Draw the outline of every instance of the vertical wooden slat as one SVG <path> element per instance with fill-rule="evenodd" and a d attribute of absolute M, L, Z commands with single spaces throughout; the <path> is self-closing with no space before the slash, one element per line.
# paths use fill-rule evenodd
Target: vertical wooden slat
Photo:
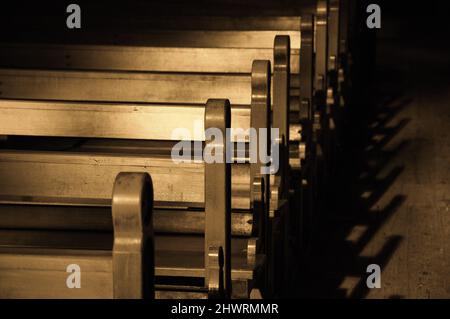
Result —
<path fill-rule="evenodd" d="M 230 144 L 229 135 L 227 131 L 231 124 L 230 105 L 229 100 L 219 100 L 209 99 L 206 105 L 205 116 L 205 130 L 215 129 L 215 132 L 211 132 L 205 131 L 206 143 L 204 154 L 214 154 L 215 162 L 209 162 L 205 158 L 205 275 L 205 282 L 209 290 L 211 297 L 219 295 L 229 297 L 231 294 L 231 167 L 227 155 L 227 150 Z M 222 134 L 221 138 L 213 135 L 209 134 Z"/>
<path fill-rule="evenodd" d="M 152 182 L 149 173 L 120 173 L 116 179 L 113 192 L 112 209 L 114 232 L 113 257 L 113 298 L 127 299 L 154 298 L 154 256 L 152 210 L 153 196 Z"/>

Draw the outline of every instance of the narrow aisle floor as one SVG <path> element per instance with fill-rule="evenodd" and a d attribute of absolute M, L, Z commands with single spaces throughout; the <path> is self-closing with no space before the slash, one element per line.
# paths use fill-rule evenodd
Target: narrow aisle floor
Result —
<path fill-rule="evenodd" d="M 450 298 L 450 72 L 449 51 L 441 49 L 418 49 L 411 43 L 400 44 L 396 41 L 387 41 L 378 46 L 375 86 L 371 92 L 375 97 L 374 111 L 368 122 L 368 143 L 346 154 L 341 177 L 336 190 L 336 199 L 328 209 L 326 219 L 317 235 L 318 241 L 310 261 L 304 288 L 304 295 L 315 297 L 400 298 Z M 373 263 L 381 265 L 381 289 L 368 289 L 366 283 L 366 266 Z"/>

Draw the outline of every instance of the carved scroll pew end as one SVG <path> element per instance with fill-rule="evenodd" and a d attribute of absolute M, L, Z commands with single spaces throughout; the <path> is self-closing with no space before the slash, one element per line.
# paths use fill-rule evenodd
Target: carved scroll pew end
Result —
<path fill-rule="evenodd" d="M 149 173 L 120 173 L 116 179 L 113 191 L 112 208 L 113 225 L 114 229 L 113 260 L 113 292 L 114 298 L 126 299 L 154 298 L 154 243 L 152 210 L 153 202 L 153 187 Z"/>
<path fill-rule="evenodd" d="M 209 99 L 206 105 L 205 116 L 205 134 L 206 140 L 205 153 L 214 154 L 216 160 L 211 163 L 205 162 L 205 271 L 205 280 L 209 297 L 213 298 L 220 297 L 231 297 L 231 165 L 227 157 L 227 150 L 230 144 L 229 137 L 226 131 L 231 127 L 231 110 L 229 100 L 219 100 Z M 221 142 L 216 135 L 214 140 L 208 131 L 210 129 L 218 130 L 222 136 Z M 216 159 L 220 156 L 219 160 Z"/>

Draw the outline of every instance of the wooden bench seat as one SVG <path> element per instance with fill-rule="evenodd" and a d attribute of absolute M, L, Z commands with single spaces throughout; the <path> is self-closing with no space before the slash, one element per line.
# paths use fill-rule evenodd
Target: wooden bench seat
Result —
<path fill-rule="evenodd" d="M 1 216 L 0 246 L 20 254 L 24 249 L 45 257 L 48 251 L 57 258 L 59 249 L 70 255 L 70 251 L 82 249 L 92 251 L 107 252 L 111 244 L 111 219 L 104 213 L 111 201 L 112 186 L 108 186 L 118 172 L 129 171 L 131 175 L 147 174 L 151 162 L 158 162 L 156 158 L 113 156 L 91 154 L 80 152 L 76 153 L 23 150 L 2 150 L 0 176 L 1 212 L 6 217 Z M 231 204 L 229 191 L 231 175 L 226 163 L 205 165 L 196 163 L 190 170 L 182 165 L 176 166 L 170 158 L 163 158 L 159 163 L 167 163 L 163 166 L 155 164 L 156 181 L 164 181 L 164 176 L 171 176 L 170 165 L 181 173 L 185 170 L 190 174 L 197 174 L 198 185 L 201 189 L 191 201 L 201 205 L 204 229 L 200 232 L 206 236 L 201 248 L 197 247 L 197 254 L 202 260 L 195 263 L 204 265 L 202 275 L 205 291 L 209 294 L 231 294 L 230 283 L 221 280 L 217 272 L 230 272 L 231 268 L 228 246 L 224 241 L 231 239 L 231 215 L 229 211 Z M 215 127 L 219 126 L 224 131 L 226 126 L 230 127 L 229 102 L 211 100 L 204 111 L 204 121 Z M 175 185 L 180 185 L 184 179 L 182 174 L 178 183 L 172 180 L 165 181 L 165 187 L 155 183 L 162 192 L 153 196 L 162 201 L 177 205 L 172 193 L 163 191 Z M 65 136 L 49 127 L 44 136 Z M 176 264 L 172 264 L 171 270 L 179 276 L 183 273 L 184 265 L 177 269 Z M 98 119 L 91 116 L 90 137 L 94 136 L 95 124 Z M 80 212 L 87 209 L 87 215 L 95 208 L 97 215 L 87 217 Z M 227 266 L 218 265 L 218 259 L 223 253 Z M 122 137 L 120 127 L 116 126 L 116 135 Z M 179 201 L 188 207 L 181 193 Z M 13 121 L 20 127 L 20 116 Z M 141 278 L 141 284 L 149 283 L 146 278 Z M 73 219 L 78 224 L 67 226 Z M 164 251 L 158 250 L 157 255 L 165 255 Z M 163 219 L 163 225 L 168 223 L 168 219 Z M 71 218 L 67 219 L 61 213 L 66 216 L 70 214 Z M 216 180 L 222 176 L 222 182 Z M 152 265 L 147 271 L 153 271 Z M 30 296 L 35 294 L 32 288 Z M 71 295 L 60 295 L 64 298 Z M 21 296 L 13 294 L 9 297 Z M 113 196 L 112 207 L 115 202 Z M 34 281 L 30 285 L 34 287 Z M 29 219 L 34 218 L 37 222 Z"/>
<path fill-rule="evenodd" d="M 62 204 L 48 198 L 41 198 L 40 203 L 36 198 L 28 206 L 23 198 L 13 198 L 9 196 L 0 199 L 0 229 L 14 229 L 20 227 L 28 229 L 43 229 L 47 228 L 57 230 L 112 231 L 112 219 L 109 213 L 108 201 L 100 200 L 86 200 L 76 203 L 74 199 L 67 200 Z M 202 208 L 205 203 L 201 203 L 199 208 L 190 210 L 179 207 L 153 208 L 153 221 L 155 233 L 190 234 L 203 234 L 205 226 L 205 217 Z M 232 214 L 231 225 L 232 236 L 249 237 L 257 234 L 257 224 L 252 212 L 235 210 Z M 56 199 L 61 202 L 61 198 Z M 166 205 L 171 204 L 166 201 Z"/>
<path fill-rule="evenodd" d="M 84 231 L 76 230 L 68 232 L 64 230 L 45 230 L 45 228 L 37 230 L 21 229 L 0 229 L 0 250 L 9 251 L 14 247 L 18 251 L 23 250 L 38 255 L 43 251 L 55 253 L 59 250 L 63 250 L 69 255 L 70 250 L 77 253 L 88 252 L 92 255 L 96 252 L 101 252 L 100 255 L 106 256 L 112 252 L 114 239 L 111 230 L 101 232 L 97 231 Z M 154 237 L 155 247 L 155 275 L 167 277 L 186 277 L 203 278 L 205 273 L 204 258 L 204 241 L 202 237 L 196 236 L 170 235 L 158 235 Z M 254 277 L 254 272 L 263 265 L 262 255 L 247 254 L 248 242 L 243 238 L 233 238 L 231 248 L 232 278 L 239 281 L 247 280 L 251 281 Z M 259 263 L 258 267 L 254 266 Z"/>
<path fill-rule="evenodd" d="M 347 50 L 347 24 L 348 4 L 346 0 L 302 1 L 288 11 L 277 5 L 266 7 L 257 3 L 248 7 L 242 4 L 227 5 L 224 10 L 220 10 L 214 6 L 209 7 L 207 15 L 199 6 L 194 5 L 186 6 L 180 3 L 173 5 L 174 10 L 167 10 L 168 6 L 160 9 L 165 13 L 154 16 L 150 19 L 142 19 L 137 12 L 129 19 L 122 19 L 123 25 L 119 24 L 114 27 L 112 38 L 118 43 L 122 41 L 139 41 L 151 43 L 154 30 L 169 32 L 169 34 L 182 30 L 189 30 L 186 34 L 199 34 L 203 32 L 214 33 L 239 31 L 243 33 L 270 32 L 276 31 L 289 33 L 292 39 L 299 39 L 299 33 L 308 33 L 314 29 L 314 37 L 305 36 L 300 42 L 307 47 L 300 61 L 304 60 L 301 69 L 306 71 L 308 82 L 302 81 L 300 102 L 309 97 L 310 85 L 317 91 L 320 103 L 331 105 L 339 101 L 341 92 L 339 82 L 344 81 L 344 72 L 341 61 Z M 108 16 L 100 14 L 101 18 L 94 23 L 96 29 L 106 31 L 101 27 L 108 24 Z M 121 31 L 126 30 L 134 30 L 134 37 L 130 37 Z M 293 103 L 292 110 L 299 110 L 298 103 Z M 292 48 L 298 50 L 297 42 L 293 41 Z M 312 24 L 315 19 L 315 27 L 307 26 L 305 24 Z M 310 74 L 315 71 L 313 84 Z M 310 54 L 312 48 L 316 56 Z M 317 66 L 309 70 L 308 66 Z M 250 12 L 245 11 L 250 8 Z"/>
<path fill-rule="evenodd" d="M 346 41 L 341 15 L 344 0 L 302 1 L 291 11 L 261 6 L 260 17 L 252 16 L 259 4 L 242 5 L 226 10 L 210 7 L 205 12 L 188 5 L 189 16 L 169 16 L 185 4 L 177 4 L 149 19 L 138 14 L 120 21 L 111 28 L 104 26 L 113 16 L 90 20 L 90 26 L 67 38 L 67 31 L 46 32 L 29 30 L 30 38 L 37 42 L 52 42 L 65 44 L 4 43 L 0 45 L 0 133 L 9 137 L 0 153 L 0 173 L 4 180 L 0 182 L 0 226 L 11 232 L 23 227 L 15 216 L 23 216 L 26 226 L 37 232 L 47 225 L 54 231 L 75 231 L 111 232 L 109 209 L 114 174 L 124 171 L 151 173 L 155 189 L 154 228 L 160 238 L 166 238 L 168 243 L 177 243 L 176 236 L 198 242 L 208 225 L 207 204 L 208 190 L 206 177 L 209 167 L 205 163 L 173 164 L 168 152 L 179 139 L 204 141 L 205 102 L 210 97 L 231 99 L 231 128 L 270 127 L 280 128 L 282 153 L 279 173 L 274 176 L 258 176 L 262 162 L 251 163 L 246 155 L 243 163 L 232 164 L 230 177 L 230 229 L 225 231 L 227 239 L 233 235 L 232 246 L 242 242 L 246 248 L 231 253 L 233 279 L 249 285 L 241 291 L 249 292 L 259 262 L 246 263 L 250 259 L 266 260 L 252 250 L 269 254 L 269 271 L 277 272 L 271 263 L 277 258 L 269 244 L 277 230 L 269 229 L 266 217 L 285 208 L 285 200 L 294 192 L 305 182 L 310 187 L 316 174 L 309 165 L 315 166 L 316 143 L 325 148 L 326 160 L 331 161 L 331 131 L 336 125 L 334 116 L 343 74 L 340 63 Z M 155 269 L 159 277 L 181 277 L 189 273 L 207 281 L 197 287 L 160 287 L 161 291 L 207 293 L 209 271 L 218 273 L 216 267 L 208 268 L 208 261 L 220 256 L 217 250 L 208 255 L 208 249 L 196 244 L 195 257 L 182 258 L 191 268 L 176 264 L 176 255 L 187 252 L 159 249 L 164 242 L 158 241 L 156 260 L 167 266 Z M 59 150 L 49 139 L 54 136 L 66 138 Z M 170 135 L 179 127 L 186 129 L 184 137 Z M 75 172 L 68 187 L 66 170 Z M 23 136 L 35 138 L 40 143 L 31 145 Z M 258 59 L 270 60 L 257 66 L 251 62 Z M 247 12 L 247 16 L 226 16 L 237 12 Z M 229 293 L 229 283 L 214 282 L 226 286 L 223 293 Z M 21 184 L 19 180 L 31 177 L 33 181 Z M 40 188 L 42 181 L 49 184 L 49 189 Z M 35 213 L 42 218 L 29 220 Z M 193 123 L 201 123 L 195 130 Z M 237 141 L 233 133 L 230 140 Z"/>
<path fill-rule="evenodd" d="M 115 180 L 109 207 L 104 208 L 108 210 L 110 233 L 105 241 L 103 233 L 93 232 L 73 233 L 65 231 L 33 231 L 22 229 L 5 229 L 1 226 L 0 233 L 0 298 L 150 298 L 154 296 L 154 241 L 152 225 L 152 187 L 149 175 L 142 173 L 120 173 Z M 70 289 L 66 284 L 69 265 L 77 265 L 81 273 L 81 287 Z M 15 216 L 14 223 L 20 224 L 19 216 Z M 127 243 L 128 238 L 133 238 L 134 244 Z M 49 173 L 46 178 L 52 178 Z M 35 215 L 31 218 L 40 218 Z"/>
<path fill-rule="evenodd" d="M 201 105 L 207 95 L 228 98 L 232 104 L 231 128 L 269 128 L 270 97 L 273 96 L 274 127 L 283 129 L 284 142 L 289 139 L 289 127 L 286 123 L 289 103 L 287 96 L 289 70 L 279 63 L 289 64 L 289 50 L 287 37 L 279 37 L 275 42 L 276 56 L 274 52 L 274 37 L 270 41 L 270 45 L 262 49 L 222 47 L 201 48 L 183 47 L 183 43 L 177 47 L 144 47 L 74 46 L 35 46 L 37 54 L 33 57 L 27 57 L 30 45 L 6 45 L 2 65 L 10 67 L 31 67 L 40 69 L 1 69 L 2 95 L 5 106 L 5 122 L 9 122 L 7 105 L 11 105 L 13 118 L 22 112 L 32 123 L 23 123 L 23 129 L 35 136 L 47 136 L 50 128 L 59 136 L 107 138 L 166 140 L 175 139 L 169 135 L 177 127 L 187 128 L 193 134 L 186 139 L 203 140 L 202 127 L 194 133 L 193 122 L 200 122 L 204 114 Z M 202 184 L 202 165 L 192 165 L 193 170 L 171 170 L 163 177 L 165 157 L 149 156 L 148 148 L 136 147 L 132 156 L 127 155 L 130 149 L 121 149 L 120 143 L 108 140 L 89 140 L 75 149 L 71 149 L 72 156 L 88 152 L 95 157 L 105 152 L 131 163 L 137 159 L 147 158 L 146 170 L 151 171 L 155 186 L 155 205 L 173 205 L 185 208 L 201 207 L 204 195 Z M 232 200 L 233 216 L 239 216 L 235 210 L 251 210 L 253 215 L 251 230 L 246 235 L 270 237 L 261 219 L 267 218 L 265 213 L 255 214 L 255 197 L 253 183 L 261 163 L 232 165 Z M 281 210 L 286 203 L 280 199 L 287 193 L 279 190 L 285 185 L 286 176 L 265 181 L 266 206 L 273 211 Z M 272 92 L 268 91 L 270 87 L 270 64 L 256 66 L 250 62 L 257 54 L 275 61 Z M 22 135 L 20 126 L 13 125 L 0 134 L 12 134 Z M 22 90 L 25 86 L 38 84 L 46 89 L 41 91 Z M 181 180 L 188 177 L 192 185 L 188 190 Z M 223 61 L 240 60 L 226 69 Z M 224 40 L 237 35 L 225 32 L 220 39 Z M 52 51 L 58 55 L 49 60 L 44 57 Z M 95 128 L 90 127 L 93 116 L 98 124 Z M 286 164 L 282 163 L 282 172 L 287 175 Z M 121 125 L 125 128 L 119 132 L 116 128 Z M 209 54 L 216 58 L 209 62 Z M 123 65 L 124 61 L 137 62 Z M 177 233 L 180 226 L 172 227 Z M 160 39 L 163 35 L 155 35 L 155 39 Z M 67 64 L 67 57 L 73 61 Z M 183 63 L 169 63 L 173 60 Z M 174 46 L 174 38 L 169 39 Z"/>
<path fill-rule="evenodd" d="M 62 126 L 65 134 L 82 134 L 86 117 L 95 116 L 99 113 L 89 105 L 86 112 L 80 112 L 81 105 L 70 105 L 71 109 L 80 114 L 78 123 L 72 123 L 72 117 L 61 118 L 58 108 L 68 108 L 67 99 L 76 99 L 115 102 L 119 99 L 129 103 L 144 102 L 161 103 L 170 100 L 172 105 L 154 106 L 150 109 L 145 106 L 125 105 L 114 105 L 115 111 L 125 113 L 122 117 L 124 126 L 131 132 L 135 128 L 128 128 L 129 116 L 141 118 L 141 124 L 154 119 L 157 125 L 145 128 L 158 135 L 161 140 L 176 128 L 181 127 L 191 129 L 192 123 L 202 116 L 202 107 L 196 107 L 204 99 L 200 94 L 193 99 L 189 94 L 198 90 L 210 91 L 216 96 L 227 96 L 232 104 L 232 128 L 247 128 L 256 126 L 250 124 L 251 85 L 249 74 L 256 74 L 252 69 L 252 59 L 257 56 L 274 61 L 274 66 L 271 92 L 274 118 L 272 126 L 280 129 L 280 133 L 285 141 L 289 140 L 289 131 L 297 131 L 286 124 L 290 101 L 287 96 L 288 79 L 291 67 L 298 71 L 298 59 L 289 59 L 289 38 L 285 36 L 272 37 L 273 32 L 262 38 L 259 33 L 248 35 L 236 32 L 209 33 L 173 35 L 163 32 L 150 35 L 154 47 L 99 46 L 83 45 L 22 45 L 3 44 L 4 49 L 0 64 L 17 67 L 49 68 L 53 71 L 29 70 L 33 75 L 22 73 L 11 79 L 7 69 L 3 70 L 5 91 L 2 96 L 16 98 L 23 95 L 33 99 L 53 99 L 52 104 L 41 106 L 54 108 L 54 117 L 47 120 L 53 125 Z M 14 88 L 8 87 L 8 83 L 17 83 L 21 81 L 33 81 L 34 76 L 57 89 L 56 93 L 47 90 L 41 94 L 33 92 L 14 92 Z M 251 39 L 263 47 L 255 49 L 248 47 L 231 48 L 230 41 L 240 45 L 249 45 L 245 39 Z M 79 94 L 75 92 L 84 91 L 93 84 L 105 93 Z M 82 80 L 77 80 L 82 72 L 77 70 L 91 70 Z M 75 90 L 72 95 L 61 91 L 62 86 Z M 76 132 L 71 132 L 65 128 L 68 124 L 63 118 L 67 119 Z M 109 133 L 99 127 L 99 137 L 105 137 Z M 283 158 L 288 158 L 288 146 L 285 142 Z M 148 92 L 155 86 L 160 88 L 153 96 Z M 102 123 L 108 129 L 110 119 L 106 118 Z M 91 71 L 92 70 L 120 71 L 120 73 Z M 163 119 L 167 117 L 173 118 L 169 125 Z M 298 132 L 292 135 L 292 139 L 300 138 Z M 61 68 L 75 70 L 70 72 L 57 70 Z M 172 47 L 160 47 L 162 38 L 164 44 Z M 116 92 L 116 86 L 122 87 L 122 91 Z M 33 126 L 48 126 L 41 121 L 41 123 Z M 65 99 L 63 105 L 55 101 Z M 177 103 L 189 103 L 189 105 L 177 105 Z M 195 48 L 196 44 L 207 47 Z M 168 81 L 177 83 L 165 85 Z M 285 66 L 290 61 L 293 66 Z M 31 103 L 27 108 L 35 108 Z M 294 53 L 298 58 L 298 49 Z M 33 56 L 29 56 L 29 52 L 34 52 Z M 195 135 L 192 139 L 201 139 Z M 260 124 L 255 127 L 266 127 Z"/>

